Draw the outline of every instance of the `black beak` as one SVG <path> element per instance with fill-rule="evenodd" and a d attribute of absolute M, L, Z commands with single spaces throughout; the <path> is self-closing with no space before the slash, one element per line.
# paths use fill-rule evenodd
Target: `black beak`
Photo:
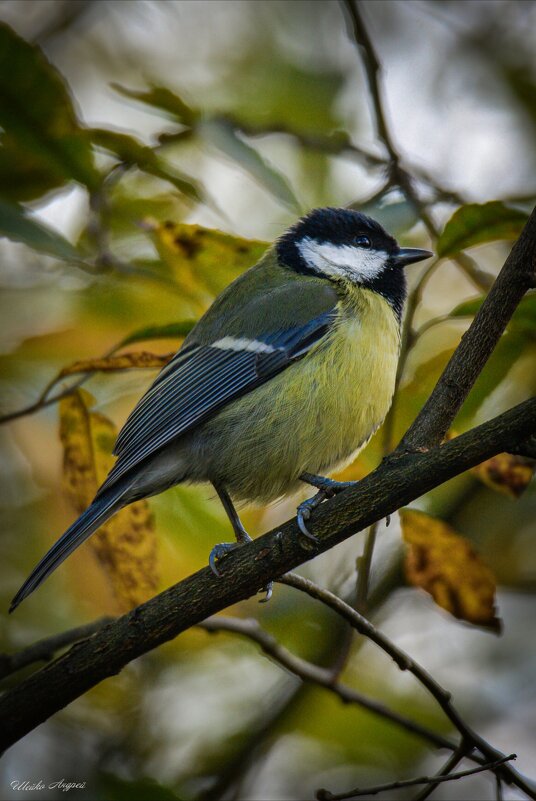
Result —
<path fill-rule="evenodd" d="M 435 255 L 431 252 L 423 249 L 413 248 L 400 248 L 398 252 L 392 256 L 393 262 L 398 266 L 403 267 L 429 258 Z"/>

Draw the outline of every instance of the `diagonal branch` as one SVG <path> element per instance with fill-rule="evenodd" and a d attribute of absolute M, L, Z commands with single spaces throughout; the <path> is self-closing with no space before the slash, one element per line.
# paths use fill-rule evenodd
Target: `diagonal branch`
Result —
<path fill-rule="evenodd" d="M 0 653 L 0 681 L 25 667 L 40 661 L 50 661 L 59 650 L 76 642 L 90 637 L 107 623 L 114 619 L 106 617 L 40 640 L 25 648 L 12 654 L 6 653 Z"/>
<path fill-rule="evenodd" d="M 345 704 L 355 704 L 399 726 L 439 748 L 447 748 L 455 752 L 457 746 L 455 742 L 390 709 L 382 703 L 372 699 L 334 679 L 331 669 L 318 666 L 293 654 L 261 627 L 255 619 L 228 618 L 219 616 L 214 616 L 200 623 L 199 627 L 209 632 L 218 632 L 225 631 L 243 636 L 259 645 L 263 652 L 279 665 L 308 683 L 323 687 L 334 694 Z"/>
<path fill-rule="evenodd" d="M 295 568 L 305 561 L 323 552 L 438 485 L 497 453 L 510 448 L 525 439 L 529 431 L 536 431 L 536 398 L 526 402 L 475 429 L 425 453 L 411 453 L 387 460 L 355 486 L 327 502 L 315 512 L 314 529 L 318 542 L 316 546 L 302 540 L 295 518 L 228 556 L 223 566 L 223 578 L 216 577 L 208 567 L 189 577 L 101 629 L 89 640 L 76 644 L 68 653 L 34 674 L 0 698 L 0 751 L 4 750 L 52 715 L 104 679 L 117 673 L 130 662 L 226 607 L 249 597 L 271 580 Z"/>
<path fill-rule="evenodd" d="M 507 259 L 485 301 L 461 341 L 430 396 L 404 437 L 398 450 L 422 450 L 437 444 L 445 434 L 498 342 L 519 303 L 536 278 L 536 207 Z"/>

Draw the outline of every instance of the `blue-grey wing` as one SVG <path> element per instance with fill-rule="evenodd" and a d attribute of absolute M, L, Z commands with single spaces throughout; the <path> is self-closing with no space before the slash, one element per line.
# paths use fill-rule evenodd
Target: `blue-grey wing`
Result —
<path fill-rule="evenodd" d="M 139 402 L 127 420 L 117 439 L 115 449 L 118 459 L 100 492 L 138 464 L 180 435 L 192 430 L 232 400 L 255 389 L 305 355 L 309 349 L 323 338 L 329 330 L 336 316 L 336 309 L 332 308 L 306 323 L 251 339 L 236 337 L 224 337 L 212 344 L 191 344 L 183 347 L 161 372 L 151 387 Z"/>

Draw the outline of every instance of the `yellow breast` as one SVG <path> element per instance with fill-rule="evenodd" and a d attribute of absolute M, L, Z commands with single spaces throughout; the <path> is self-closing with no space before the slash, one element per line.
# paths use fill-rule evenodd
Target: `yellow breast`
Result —
<path fill-rule="evenodd" d="M 398 321 L 386 301 L 376 293 L 365 290 L 353 291 L 342 304 L 339 324 L 325 350 L 325 359 L 320 367 L 325 373 L 325 380 L 332 388 L 332 397 L 328 402 L 329 432 L 323 444 L 317 443 L 317 452 L 324 460 L 317 468 L 329 472 L 341 467 L 353 459 L 358 451 L 364 446 L 383 421 L 391 404 L 395 383 L 399 352 L 400 336 Z M 320 404 L 325 403 L 325 399 L 320 399 Z"/>

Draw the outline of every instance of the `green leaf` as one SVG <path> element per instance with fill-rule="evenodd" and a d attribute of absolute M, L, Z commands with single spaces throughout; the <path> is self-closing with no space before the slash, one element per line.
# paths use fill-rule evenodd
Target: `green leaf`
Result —
<path fill-rule="evenodd" d="M 442 257 L 454 255 L 464 249 L 479 244 L 496 240 L 517 238 L 528 218 L 526 213 L 515 208 L 510 207 L 499 201 L 493 201 L 485 204 L 468 204 L 463 206 L 456 211 L 447 223 L 438 241 L 437 248 L 438 255 Z"/>
<path fill-rule="evenodd" d="M 166 88 L 150 84 L 150 89 L 145 91 L 133 90 L 122 86 L 116 83 L 111 84 L 113 89 L 124 96 L 134 99 L 163 111 L 175 118 L 180 122 L 188 126 L 192 126 L 198 118 L 199 114 L 196 110 L 192 109 L 180 96 Z"/>
<path fill-rule="evenodd" d="M 301 212 L 301 207 L 287 181 L 279 172 L 266 162 L 258 152 L 243 140 L 228 121 L 224 119 L 213 118 L 202 122 L 197 129 L 206 141 L 213 145 L 238 164 L 284 205 L 297 212 Z"/>
<path fill-rule="evenodd" d="M 136 165 L 140 170 L 172 183 L 181 193 L 198 202 L 204 202 L 206 198 L 204 190 L 189 177 L 173 168 L 169 167 L 151 148 L 144 145 L 130 135 L 115 131 L 94 128 L 89 130 L 89 135 L 94 144 L 116 155 L 121 161 Z"/>
<path fill-rule="evenodd" d="M 536 339 L 536 294 L 529 294 L 522 299 L 508 324 L 506 332 L 502 336 L 465 402 L 456 423 L 463 428 L 471 422 L 475 413 L 483 402 L 506 377 L 513 364 L 522 354 L 528 345 Z M 467 301 L 456 307 L 449 315 L 453 318 L 472 317 L 477 313 L 485 299 L 485 295 Z"/>
<path fill-rule="evenodd" d="M 450 317 L 472 317 L 477 313 L 485 299 L 485 295 L 462 302 L 450 312 Z"/>
<path fill-rule="evenodd" d="M 154 339 L 183 338 L 190 332 L 196 323 L 196 320 L 185 320 L 179 322 L 162 325 L 149 326 L 139 329 L 126 337 L 117 347 L 122 347 L 134 343 Z"/>
<path fill-rule="evenodd" d="M 522 298 L 508 325 L 508 330 L 523 333 L 532 338 L 536 338 L 536 294 L 532 293 Z M 454 318 L 465 317 L 473 317 L 477 313 L 485 299 L 485 295 L 464 302 L 458 306 L 450 313 L 450 317 Z"/>
<path fill-rule="evenodd" d="M 510 330 L 502 336 L 484 368 L 480 374 L 453 425 L 455 429 L 464 430 L 473 423 L 474 416 L 482 404 L 507 376 L 512 366 L 520 357 L 528 345 L 528 338 L 522 331 Z"/>
<path fill-rule="evenodd" d="M 196 305 L 192 310 L 193 314 L 203 311 L 219 292 L 240 274 L 255 264 L 265 253 L 270 243 L 247 239 L 197 225 L 167 220 L 161 224 L 146 220 L 146 227 L 163 263 L 168 267 L 170 274 L 180 287 L 183 298 L 190 298 Z"/>
<path fill-rule="evenodd" d="M 8 25 L 0 23 L 0 126 L 3 130 L 0 149 L 0 177 L 1 195 L 12 200 L 25 200 L 37 197 L 49 190 L 63 185 L 70 180 L 75 180 L 91 188 L 96 186 L 100 176 L 94 167 L 91 147 L 77 119 L 67 85 L 60 73 L 49 63 L 39 48 L 23 40 Z"/>
<path fill-rule="evenodd" d="M 24 243 L 35 250 L 69 261 L 76 261 L 81 259 L 80 253 L 65 239 L 61 235 L 42 223 L 30 217 L 26 209 L 22 206 L 4 202 L 0 199 L 0 236 L 6 237 L 13 241 Z"/>

